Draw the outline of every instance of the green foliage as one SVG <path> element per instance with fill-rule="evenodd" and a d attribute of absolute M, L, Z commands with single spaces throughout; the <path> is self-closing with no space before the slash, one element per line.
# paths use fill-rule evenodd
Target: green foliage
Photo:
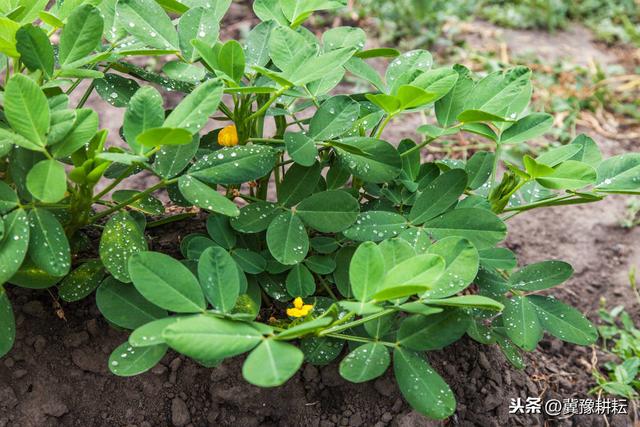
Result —
<path fill-rule="evenodd" d="M 253 384 L 266 387 L 280 386 L 296 373 L 303 362 L 324 365 L 338 358 L 348 341 L 351 349 L 340 364 L 340 374 L 349 381 L 366 382 L 383 374 L 391 365 L 403 395 L 419 413 L 441 420 L 453 414 L 456 402 L 447 384 L 428 363 L 423 352 L 445 348 L 466 334 L 485 344 L 498 344 L 515 366 L 523 367 L 522 351 L 534 350 L 545 331 L 566 341 L 587 346 L 597 340 L 596 330 L 582 314 L 552 297 L 537 295 L 570 279 L 572 267 L 556 259 L 519 267 L 514 254 L 502 246 L 510 216 L 536 208 L 598 201 L 612 193 L 640 193 L 640 159 L 634 153 L 603 159 L 595 143 L 583 134 L 571 144 L 534 156 L 504 159 L 504 148 L 521 147 L 551 128 L 549 115 L 528 110 L 532 90 L 530 69 L 518 67 L 478 77 L 462 66 L 437 66 L 426 50 L 364 49 L 366 38 L 361 28 L 331 28 L 318 38 L 303 25 L 313 12 L 344 7 L 344 0 L 256 0 L 252 7 L 262 22 L 248 32 L 245 43 L 218 40 L 221 20 L 231 1 L 217 1 L 214 8 L 190 7 L 193 3 L 117 0 L 94 6 L 84 2 L 64 2 L 42 11 L 1 17 L 0 50 L 7 67 L 0 118 L 0 354 L 9 352 L 16 331 L 6 288 L 14 286 L 56 290 L 63 301 L 74 302 L 94 293 L 99 310 L 112 325 L 133 331 L 128 341 L 114 350 L 108 366 L 115 375 L 131 376 L 152 368 L 170 347 L 208 367 L 247 352 L 242 375 Z M 166 189 L 172 204 L 207 211 L 206 232 L 181 237 L 182 261 L 156 251 L 157 243 L 148 241 L 145 229 L 194 218 L 193 211 L 174 213 L 156 195 Z M 485 137 L 487 151 L 478 151 L 467 161 L 447 158 L 424 162 L 420 150 L 430 142 L 466 131 Z M 387 141 L 385 132 L 408 113 L 432 115 L 436 124 L 419 128 L 420 140 Z M 109 138 L 96 112 L 83 106 L 95 91 L 108 108 L 123 108 L 122 132 Z M 139 68 L 136 57 L 170 55 L 175 59 L 161 67 Z M 128 189 L 123 185 L 142 171 L 156 179 L 147 189 Z M 345 76 L 362 80 L 365 94 L 340 93 Z M 165 112 L 162 91 L 177 92 L 183 97 L 172 110 Z M 371 58 L 390 58 L 382 76 L 370 65 Z M 86 237 L 100 235 L 97 249 Z M 79 97 L 71 96 L 78 87 L 88 88 Z M 77 255 L 97 253 L 95 260 Z M 37 15 L 44 23 L 33 26 Z"/>
<path fill-rule="evenodd" d="M 640 392 L 640 378 L 639 374 L 640 364 L 640 331 L 629 314 L 625 311 L 623 306 L 618 306 L 609 311 L 601 307 L 599 314 L 604 325 L 598 327 L 602 342 L 603 351 L 611 353 L 616 360 L 604 363 L 601 370 L 594 368 L 593 375 L 598 384 L 591 392 L 604 392 L 625 397 L 631 400 L 637 399 Z"/>

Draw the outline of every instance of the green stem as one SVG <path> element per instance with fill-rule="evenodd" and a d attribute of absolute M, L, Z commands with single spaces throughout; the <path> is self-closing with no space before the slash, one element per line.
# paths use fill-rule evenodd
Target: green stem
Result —
<path fill-rule="evenodd" d="M 386 117 L 378 129 L 378 130 L 375 137 L 378 139 L 380 138 L 385 128 L 393 118 L 394 116 L 394 114 L 390 114 L 386 116 Z"/>
<path fill-rule="evenodd" d="M 491 184 L 490 189 L 491 189 L 495 188 L 497 172 L 500 161 L 501 154 L 502 148 L 501 144 L 497 144 L 495 152 L 494 164 L 493 165 L 489 183 Z"/>
<path fill-rule="evenodd" d="M 190 218 L 198 214 L 194 212 L 187 212 L 189 213 L 184 213 L 164 218 L 154 221 L 148 223 L 146 227 L 148 229 L 156 227 L 183 220 L 184 219 Z"/>
<path fill-rule="evenodd" d="M 334 334 L 328 334 L 324 336 L 334 338 L 356 342 L 367 343 L 378 343 L 390 347 L 396 347 L 398 344 L 385 341 L 381 341 L 370 338 L 343 334 Z"/>
<path fill-rule="evenodd" d="M 324 330 L 318 333 L 318 336 L 324 336 L 335 333 L 366 323 L 370 321 L 384 316 L 395 312 L 397 310 L 394 308 L 389 308 L 373 314 L 361 318 L 345 324 L 337 325 L 333 327 Z"/>
<path fill-rule="evenodd" d="M 263 115 L 268 109 L 285 91 L 289 89 L 288 87 L 284 87 L 272 94 L 272 95 L 262 107 L 258 110 L 245 119 L 246 121 L 250 121 Z"/>
<path fill-rule="evenodd" d="M 94 196 L 93 200 L 95 201 L 100 199 L 111 191 L 127 177 L 129 176 L 129 174 L 135 170 L 135 166 L 131 165 L 117 177 L 106 187 L 96 195 Z"/>
<path fill-rule="evenodd" d="M 435 140 L 437 138 L 429 138 L 424 141 L 418 145 L 415 146 L 406 151 L 402 152 L 399 157 L 404 157 L 412 153 L 413 152 L 421 149 L 427 145 Z"/>
<path fill-rule="evenodd" d="M 177 178 L 167 180 L 163 180 L 151 187 L 146 190 L 131 197 L 123 202 L 116 205 L 110 208 L 100 212 L 93 216 L 89 218 L 89 223 L 93 223 L 100 219 L 129 205 L 139 200 L 160 189 L 177 182 Z"/>
<path fill-rule="evenodd" d="M 271 138 L 250 138 L 246 141 L 257 142 L 268 143 L 279 144 L 283 144 L 284 140 L 283 139 Z"/>

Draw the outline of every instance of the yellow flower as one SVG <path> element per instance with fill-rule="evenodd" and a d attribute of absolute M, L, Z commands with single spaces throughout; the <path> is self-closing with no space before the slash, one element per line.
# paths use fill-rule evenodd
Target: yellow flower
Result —
<path fill-rule="evenodd" d="M 222 146 L 229 147 L 234 146 L 238 144 L 238 137 L 237 130 L 235 125 L 230 125 L 225 127 L 219 132 L 218 137 L 218 144 Z"/>
<path fill-rule="evenodd" d="M 299 297 L 295 298 L 293 303 L 294 307 L 287 309 L 287 315 L 291 317 L 303 317 L 309 314 L 309 312 L 313 309 L 313 305 L 309 304 L 304 304 L 302 298 Z"/>

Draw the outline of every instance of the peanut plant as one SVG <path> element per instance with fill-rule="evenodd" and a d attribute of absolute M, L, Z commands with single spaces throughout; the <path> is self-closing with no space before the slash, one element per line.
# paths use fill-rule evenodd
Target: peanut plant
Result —
<path fill-rule="evenodd" d="M 612 193 L 640 192 L 640 153 L 603 159 L 595 142 L 583 134 L 569 144 L 514 163 L 503 160 L 503 150 L 544 134 L 552 125 L 551 115 L 527 110 L 531 95 L 531 71 L 523 66 L 478 77 L 462 66 L 435 66 L 430 52 L 417 50 L 401 54 L 393 48 L 367 49 L 364 30 L 350 27 L 331 28 L 318 37 L 303 25 L 311 13 L 343 7 L 344 0 L 256 0 L 252 6 L 260 21 L 242 41 L 218 39 L 230 0 L 66 0 L 46 8 L 47 1 L 12 0 L 0 4 L 0 49 L 5 78 L 2 85 L 0 131 L 0 355 L 11 351 L 16 326 L 4 285 L 50 290 L 69 303 L 94 295 L 98 308 L 111 325 L 133 331 L 126 342 L 114 350 L 108 363 L 114 375 L 131 376 L 150 370 L 170 348 L 210 367 L 247 352 L 242 371 L 248 382 L 265 388 L 281 385 L 296 373 L 304 361 L 323 366 L 342 356 L 338 371 L 347 381 L 364 382 L 382 375 L 391 365 L 403 396 L 419 413 L 442 420 L 455 412 L 455 399 L 449 387 L 430 365 L 425 352 L 446 347 L 466 335 L 484 344 L 497 344 L 516 367 L 523 367 L 521 351 L 533 351 L 545 332 L 566 341 L 587 346 L 597 339 L 597 331 L 580 312 L 548 295 L 547 290 L 571 278 L 572 266 L 556 259 L 519 267 L 514 253 L 503 247 L 509 217 L 537 208 L 596 202 Z M 150 250 L 145 229 L 195 218 L 190 212 L 170 213 L 157 195 L 165 191 L 172 206 L 195 207 L 208 213 L 205 232 L 187 235 L 178 242 L 183 260 Z M 461 131 L 482 136 L 493 149 L 476 152 L 466 161 L 450 158 L 425 162 L 420 152 L 429 144 L 450 139 Z M 119 134 L 108 137 L 95 110 L 84 107 L 92 95 L 125 112 Z M 432 117 L 416 130 L 420 140 L 385 141 L 395 122 L 416 111 Z M 369 85 L 367 93 L 346 93 L 340 84 L 347 73 Z M 138 173 L 157 177 L 157 182 L 144 190 L 123 188 Z M 163 96 L 167 91 L 183 95 L 176 107 L 166 111 Z M 383 77 L 370 64 L 370 58 L 389 58 Z M 87 238 L 99 231 L 99 243 Z M 153 56 L 150 67 L 138 65 Z"/>

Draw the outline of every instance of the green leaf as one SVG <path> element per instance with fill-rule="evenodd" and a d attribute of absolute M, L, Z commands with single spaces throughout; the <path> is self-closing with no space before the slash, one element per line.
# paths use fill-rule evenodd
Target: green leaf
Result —
<path fill-rule="evenodd" d="M 445 269 L 445 262 L 443 258 L 437 255 L 429 254 L 423 254 L 412 257 L 397 264 L 386 273 L 383 283 L 376 294 L 372 298 L 377 301 L 381 301 L 400 298 L 423 292 L 432 288 L 437 281 L 442 275 Z"/>
<path fill-rule="evenodd" d="M 486 183 L 492 171 L 495 158 L 494 153 L 482 151 L 478 151 L 469 159 L 465 167 L 468 177 L 468 182 L 467 186 L 472 190 L 476 190 Z"/>
<path fill-rule="evenodd" d="M 237 237 L 230 225 L 228 217 L 221 215 L 212 214 L 207 218 L 206 227 L 208 233 L 215 242 L 226 249 L 232 249 L 236 244 Z"/>
<path fill-rule="evenodd" d="M 112 277 L 107 277 L 102 283 L 96 292 L 96 303 L 100 311 L 109 322 L 126 329 L 134 329 L 151 321 L 162 318 L 167 317 L 167 312 L 153 304 L 143 297 L 132 285 L 128 284 L 122 283 Z"/>
<path fill-rule="evenodd" d="M 19 29 L 16 34 L 16 48 L 20 55 L 20 59 L 30 71 L 41 70 L 49 79 L 53 73 L 54 59 L 54 55 L 53 48 L 45 31 L 31 24 L 27 24 Z"/>
<path fill-rule="evenodd" d="M 3 215 L 11 211 L 19 205 L 19 201 L 18 197 L 16 193 L 8 184 L 3 181 L 0 181 L 0 215 Z"/>
<path fill-rule="evenodd" d="M 357 348 L 346 356 L 341 362 L 339 366 L 339 372 L 341 376 L 349 381 L 356 383 L 360 383 L 368 381 L 381 376 L 386 371 L 390 364 L 390 359 L 389 352 L 385 346 L 379 343 L 368 343 Z"/>
<path fill-rule="evenodd" d="M 428 248 L 427 253 L 435 254 L 440 256 L 445 260 L 446 266 L 444 273 L 431 289 L 424 294 L 424 297 L 433 298 L 441 298 L 453 295 L 467 288 L 469 284 L 473 281 L 477 274 L 479 266 L 479 255 L 477 250 L 468 240 L 461 238 L 452 236 L 439 240 Z"/>
<path fill-rule="evenodd" d="M 349 271 L 349 278 L 353 295 L 358 300 L 364 302 L 369 301 L 381 286 L 385 275 L 385 259 L 381 250 L 374 242 L 366 242 L 359 245 L 351 260 Z"/>
<path fill-rule="evenodd" d="M 164 340 L 162 336 L 162 331 L 168 326 L 183 318 L 181 317 L 175 316 L 155 320 L 140 326 L 133 331 L 129 337 L 129 344 L 135 347 L 146 347 L 160 344 L 164 344 Z"/>
<path fill-rule="evenodd" d="M 359 115 L 360 107 L 358 103 L 345 95 L 338 95 L 330 98 L 321 105 L 312 118 L 309 125 L 309 131 L 308 136 L 317 141 L 329 140 L 340 136 L 352 128 Z"/>
<path fill-rule="evenodd" d="M 250 31 L 246 38 L 246 48 L 245 50 L 246 62 L 248 66 L 265 66 L 269 61 L 269 50 L 268 48 L 272 31 L 277 25 L 277 23 L 273 21 L 269 21 L 265 22 L 261 22 Z"/>
<path fill-rule="evenodd" d="M 286 287 L 289 294 L 293 297 L 307 297 L 313 295 L 316 289 L 315 279 L 309 270 L 301 263 L 295 265 L 289 272 L 286 279 Z"/>
<path fill-rule="evenodd" d="M 427 50 L 414 50 L 402 54 L 393 60 L 389 65 L 386 71 L 385 77 L 388 87 L 391 88 L 391 93 L 395 93 L 394 88 L 405 82 L 408 75 L 415 75 L 416 71 L 419 72 L 427 71 L 432 66 L 433 62 L 432 56 Z"/>
<path fill-rule="evenodd" d="M 76 119 L 72 128 L 64 138 L 64 142 L 59 143 L 52 146 L 50 151 L 53 157 L 58 159 L 66 157 L 72 154 L 86 145 L 97 132 L 99 119 L 97 112 L 91 109 L 84 108 L 82 109 L 76 109 Z"/>
<path fill-rule="evenodd" d="M 206 298 L 215 308 L 225 313 L 229 313 L 234 307 L 239 295 L 240 284 L 239 281 L 238 268 L 234 260 L 224 248 L 218 247 L 208 247 L 202 254 L 199 259 L 198 266 L 198 276 Z"/>
<path fill-rule="evenodd" d="M 373 138 L 359 137 L 342 139 L 335 149 L 340 165 L 351 172 L 355 176 L 367 182 L 378 183 L 382 183 L 390 181 L 397 177 L 401 171 L 402 163 L 399 155 L 396 149 L 387 142 Z"/>
<path fill-rule="evenodd" d="M 52 159 L 50 160 L 43 160 L 34 165 L 27 175 L 26 184 L 28 190 L 35 198 L 46 203 L 54 203 L 59 201 L 64 198 L 67 189 L 66 176 L 64 166 L 58 161 Z"/>
<path fill-rule="evenodd" d="M 238 146 L 225 148 L 221 149 L 202 158 L 189 170 L 189 174 L 203 181 L 213 184 L 240 184 L 261 178 L 269 173 L 275 164 L 276 157 L 275 152 L 272 147 L 261 145 L 254 145 L 252 146 Z"/>
<path fill-rule="evenodd" d="M 411 316 L 403 320 L 398 331 L 397 339 L 400 346 L 412 349 L 417 351 L 434 350 L 439 350 L 449 345 L 458 340 L 465 334 L 468 327 L 470 318 L 462 310 L 456 309 L 448 309 L 443 312 L 426 316 L 420 314 Z"/>
<path fill-rule="evenodd" d="M 596 170 L 588 164 L 571 160 L 567 160 L 554 168 L 554 172 L 550 175 L 536 179 L 536 181 L 546 188 L 576 190 L 587 186 L 596 182 L 597 177 Z"/>
<path fill-rule="evenodd" d="M 285 132 L 284 136 L 287 152 L 292 159 L 299 165 L 310 167 L 315 163 L 318 152 L 313 139 L 302 133 Z"/>
<path fill-rule="evenodd" d="M 63 67 L 74 62 L 85 58 L 98 47 L 102 37 L 104 22 L 99 10 L 88 4 L 83 4 L 75 9 L 69 17 L 60 37 L 59 50 L 59 58 L 60 62 Z"/>
<path fill-rule="evenodd" d="M 125 78 L 117 74 L 111 73 L 105 73 L 103 78 L 94 81 L 96 91 L 101 97 L 104 100 L 114 107 L 120 108 L 125 107 L 129 104 L 130 100 L 140 87 L 136 81 L 131 79 Z"/>
<path fill-rule="evenodd" d="M 135 153 L 141 154 L 145 151 L 137 142 L 137 136 L 148 130 L 161 127 L 164 121 L 163 99 L 157 90 L 151 86 L 144 86 L 137 90 L 135 94 L 130 99 L 124 116 L 123 127 L 123 131 L 124 137 L 127 143 Z"/>
<path fill-rule="evenodd" d="M 56 217 L 46 209 L 40 208 L 35 208 L 30 211 L 28 218 L 30 229 L 29 256 L 34 264 L 53 276 L 63 276 L 69 273 L 71 265 L 71 256 L 70 247 L 64 229 Z"/>
<path fill-rule="evenodd" d="M 595 168 L 598 168 L 602 161 L 602 156 L 598 147 L 594 140 L 583 134 L 579 134 L 570 144 L 580 147 L 580 151 L 575 154 L 570 160 L 574 160 L 589 164 Z M 600 173 L 598 175 L 599 179 L 601 178 Z"/>
<path fill-rule="evenodd" d="M 353 48 L 342 48 L 324 54 L 306 59 L 297 63 L 294 69 L 285 73 L 285 77 L 296 85 L 301 86 L 322 78 L 328 74 L 343 66 L 352 56 L 355 51 Z"/>
<path fill-rule="evenodd" d="M 5 291 L 0 285 L 0 328 L 3 332 L 0 336 L 0 357 L 4 357 L 11 349 L 15 340 L 16 330 L 15 320 L 11 304 Z"/>
<path fill-rule="evenodd" d="M 515 296 L 510 299 L 506 300 L 503 315 L 503 322 L 507 336 L 518 346 L 527 351 L 533 351 L 536 347 L 543 335 L 543 330 L 538 319 L 537 310 L 528 297 L 519 296 Z"/>
<path fill-rule="evenodd" d="M 578 154 L 582 149 L 580 146 L 571 144 L 566 145 L 551 149 L 545 152 L 536 158 L 536 162 L 546 165 L 550 167 L 554 167 Z"/>
<path fill-rule="evenodd" d="M 379 241 L 399 235 L 402 230 L 407 227 L 407 221 L 403 216 L 394 212 L 380 211 L 367 211 L 359 214 L 355 223 L 352 227 L 344 231 L 344 235 L 350 239 L 358 241 Z"/>
<path fill-rule="evenodd" d="M 322 168 L 319 163 L 315 163 L 310 167 L 306 167 L 295 164 L 291 166 L 285 175 L 281 183 L 277 189 L 278 202 L 283 205 L 289 207 L 297 204 L 314 191 L 320 179 Z"/>
<path fill-rule="evenodd" d="M 291 344 L 271 339 L 265 339 L 252 351 L 244 362 L 242 370 L 243 376 L 249 383 L 262 387 L 274 387 L 282 385 L 296 373 L 301 366 L 304 358 L 304 353 L 295 346 Z"/>
<path fill-rule="evenodd" d="M 528 265 L 512 274 L 509 280 L 511 288 L 523 291 L 536 291 L 550 288 L 558 285 L 569 279 L 573 273 L 573 269 L 571 265 L 563 261 L 550 260 Z"/>
<path fill-rule="evenodd" d="M 129 33 L 139 40 L 149 46 L 161 49 L 170 49 L 179 50 L 179 46 L 178 35 L 170 19 L 161 7 L 154 0 L 118 0 L 116 7 L 116 15 L 121 26 Z"/>
<path fill-rule="evenodd" d="M 503 311 L 504 305 L 490 298 L 479 295 L 463 295 L 454 297 L 442 299 L 424 299 L 422 300 L 425 304 L 439 306 L 469 308 L 478 308 L 486 310 Z"/>
<path fill-rule="evenodd" d="M 8 122 L 17 133 L 37 146 L 43 147 L 46 143 L 45 135 L 48 131 L 50 119 L 50 112 L 46 97 L 43 92 L 34 81 L 21 74 L 16 74 L 7 82 L 4 95 L 4 113 Z"/>
<path fill-rule="evenodd" d="M 235 249 L 231 254 L 234 260 L 240 269 L 246 273 L 251 274 L 258 274 L 264 272 L 266 267 L 267 263 L 264 257 L 258 253 L 252 251 L 248 249 Z"/>
<path fill-rule="evenodd" d="M 117 279 L 122 282 L 128 283 L 132 281 L 129 274 L 129 258 L 133 255 L 147 250 L 147 244 L 143 232 L 133 218 L 126 211 L 122 211 L 110 218 L 105 227 L 101 237 L 99 251 L 101 259 L 106 269 Z"/>
<path fill-rule="evenodd" d="M 480 251 L 479 252 L 481 264 L 486 267 L 490 267 L 495 269 L 510 270 L 517 266 L 517 262 L 515 254 L 507 248 L 491 248 Z"/>
<path fill-rule="evenodd" d="M 437 239 L 452 236 L 462 237 L 470 241 L 479 250 L 492 247 L 506 237 L 506 227 L 502 220 L 493 213 L 485 209 L 477 208 L 463 208 L 450 211 L 443 214 L 426 222 L 423 226 Z"/>
<path fill-rule="evenodd" d="M 597 328 L 579 312 L 575 309 L 563 303 L 552 297 L 548 297 L 537 295 L 532 295 L 527 298 L 537 311 L 539 321 L 543 328 L 554 336 L 564 341 L 580 345 L 590 345 L 596 342 L 598 335 Z"/>
<path fill-rule="evenodd" d="M 47 145 L 54 145 L 62 141 L 65 136 L 71 131 L 75 122 L 77 116 L 75 110 L 69 110 L 65 109 L 61 110 L 53 111 L 50 118 L 51 119 L 50 128 L 47 138 Z"/>
<path fill-rule="evenodd" d="M 318 231 L 328 233 L 333 233 L 343 231 L 352 225 L 357 220 L 360 207 L 358 201 L 345 191 L 339 190 L 330 190 L 316 193 L 305 199 L 298 205 L 296 210 L 302 221 L 310 227 Z"/>
<path fill-rule="evenodd" d="M 468 69 L 461 65 L 457 64 L 452 67 L 458 74 L 458 78 L 453 88 L 450 92 L 435 103 L 435 113 L 439 124 L 444 127 L 451 127 L 456 121 L 457 116 L 463 111 L 466 99 L 474 84 Z"/>
<path fill-rule="evenodd" d="M 148 195 L 140 199 L 127 205 L 132 208 L 141 212 L 152 215 L 160 215 L 164 213 L 165 209 L 161 201 L 150 195 Z M 123 203 L 135 196 L 137 196 L 142 192 L 135 190 L 117 190 L 112 195 L 112 200 L 118 203 Z"/>
<path fill-rule="evenodd" d="M 454 413 L 456 406 L 455 398 L 451 390 L 444 380 L 439 376 L 419 353 L 396 347 L 394 351 L 394 371 L 397 383 L 403 396 L 415 410 L 421 414 L 433 419 L 445 419 Z"/>
<path fill-rule="evenodd" d="M 57 284 L 62 279 L 61 277 L 53 276 L 33 264 L 29 257 L 26 257 L 16 273 L 7 282 L 20 287 L 31 289 L 47 289 Z"/>
<path fill-rule="evenodd" d="M 179 188 L 182 195 L 191 203 L 201 208 L 212 212 L 216 212 L 228 216 L 237 217 L 240 213 L 238 207 L 230 200 L 221 194 L 215 189 L 203 183 L 194 177 L 188 175 L 184 175 L 179 178 Z"/>
<path fill-rule="evenodd" d="M 315 11 L 336 9 L 344 7 L 347 3 L 343 0 L 280 0 L 279 3 L 285 17 L 294 25 L 299 24 L 306 19 L 306 18 L 310 13 Z"/>
<path fill-rule="evenodd" d="M 212 45 L 217 41 L 219 34 L 220 26 L 214 9 L 207 7 L 193 7 L 182 15 L 179 21 L 178 26 L 179 45 L 186 60 L 193 63 L 199 56 L 190 41 L 196 39 L 208 45 Z"/>
<path fill-rule="evenodd" d="M 16 34 L 20 27 L 18 23 L 8 17 L 0 16 L 0 52 L 10 57 L 16 58 L 20 56 L 16 49 Z"/>
<path fill-rule="evenodd" d="M 385 85 L 377 71 L 362 59 L 355 57 L 359 54 L 357 53 L 344 64 L 345 69 L 356 76 L 368 82 L 378 90 L 382 92 L 385 90 Z M 369 93 L 366 97 L 370 97 Z"/>
<path fill-rule="evenodd" d="M 532 113 L 520 119 L 502 133 L 500 137 L 500 144 L 515 144 L 527 141 L 542 135 L 548 131 L 553 126 L 553 118 L 551 115 L 544 113 Z"/>
<path fill-rule="evenodd" d="M 10 152 L 14 145 L 16 145 L 29 150 L 36 151 L 42 151 L 41 142 L 35 143 L 27 139 L 22 136 L 7 129 L 0 128 L 0 151 L 2 154 L 0 157 L 4 157 L 6 155 Z"/>
<path fill-rule="evenodd" d="M 427 186 L 417 198 L 409 214 L 409 219 L 414 225 L 419 225 L 439 215 L 447 210 L 456 203 L 467 187 L 467 175 L 465 171 L 461 169 L 452 169 L 439 176 Z"/>
<path fill-rule="evenodd" d="M 223 83 L 218 79 L 211 79 L 201 84 L 181 101 L 169 115 L 164 122 L 163 127 L 176 128 L 182 128 L 194 134 L 201 130 L 207 122 L 210 116 L 214 114 L 217 109 L 223 94 Z"/>
<path fill-rule="evenodd" d="M 300 342 L 300 348 L 303 352 L 305 357 L 305 361 L 314 365 L 327 365 L 338 357 L 344 346 L 344 341 L 332 338 L 320 337 L 311 337 L 313 336 L 304 338 Z"/>
<path fill-rule="evenodd" d="M 597 190 L 615 193 L 621 193 L 637 191 L 640 186 L 640 153 L 628 153 L 622 155 L 611 157 L 603 161 L 597 168 Z"/>
<path fill-rule="evenodd" d="M 497 71 L 490 74 L 478 82 L 467 96 L 467 101 L 465 105 L 465 110 L 479 110 L 502 117 L 506 117 L 507 113 L 517 113 L 520 111 L 511 111 L 512 105 L 518 101 L 518 97 L 530 87 L 531 71 L 525 67 L 516 67 L 506 71 Z"/>
<path fill-rule="evenodd" d="M 58 294 L 63 301 L 72 302 L 80 300 L 92 293 L 100 284 L 105 274 L 105 270 L 100 260 L 91 260 L 81 265 L 70 273 L 60 284 L 58 290 Z"/>
<path fill-rule="evenodd" d="M 457 120 L 462 123 L 468 123 L 470 124 L 480 122 L 503 122 L 508 121 L 504 117 L 489 113 L 479 110 L 465 110 L 457 115 Z"/>
<path fill-rule="evenodd" d="M 393 238 L 382 241 L 379 245 L 379 247 L 382 253 L 384 260 L 385 269 L 388 270 L 392 268 L 397 264 L 416 255 L 416 252 L 412 245 L 402 238 Z"/>
<path fill-rule="evenodd" d="M 318 274 L 326 275 L 331 273 L 335 270 L 336 266 L 336 262 L 332 257 L 328 256 L 317 255 L 313 255 L 305 260 L 305 265 L 312 271 Z M 312 245 L 313 248 L 313 242 Z"/>
<path fill-rule="evenodd" d="M 130 257 L 128 264 L 131 278 L 136 288 L 145 298 L 158 306 L 177 313 L 196 313 L 205 309 L 206 305 L 203 293 L 197 280 L 188 268 L 178 261 L 167 255 L 155 252 L 139 252 Z"/>
<path fill-rule="evenodd" d="M 165 146 L 161 147 L 160 151 L 156 154 L 153 166 L 154 171 L 164 178 L 171 178 L 181 173 L 190 163 L 197 152 L 200 143 L 199 136 L 196 134 L 190 144 L 173 146 Z"/>
<path fill-rule="evenodd" d="M 164 340 L 172 349 L 197 360 L 217 360 L 235 356 L 250 350 L 262 340 L 262 335 L 257 329 L 246 323 L 221 319 L 208 315 L 200 315 L 192 317 L 183 318 L 166 327 L 162 334 Z"/>
<path fill-rule="evenodd" d="M 287 265 L 293 265 L 299 263 L 306 257 L 309 247 L 309 239 L 303 224 L 299 217 L 292 212 L 283 212 L 273 219 L 267 230 L 266 238 L 269 250 L 276 260 L 281 263 Z"/>
<path fill-rule="evenodd" d="M 117 376 L 126 377 L 137 375 L 147 371 L 156 365 L 163 358 L 167 351 L 167 345 L 161 345 L 142 347 L 144 348 L 132 347 L 127 341 L 116 348 L 109 357 L 108 365 L 111 372 Z"/>
<path fill-rule="evenodd" d="M 537 162 L 536 160 L 527 155 L 523 156 L 523 161 L 526 171 L 530 177 L 534 178 L 538 178 L 548 176 L 554 174 L 554 169 L 542 163 Z"/>
<path fill-rule="evenodd" d="M 221 48 L 218 55 L 218 63 L 219 69 L 232 79 L 234 82 L 239 83 L 244 75 L 245 63 L 245 58 L 244 51 L 240 43 L 235 40 L 228 40 Z"/>
<path fill-rule="evenodd" d="M 243 233 L 257 233 L 266 230 L 273 219 L 280 211 L 280 208 L 275 204 L 264 201 L 251 203 L 241 208 L 238 216 L 231 218 L 230 224 L 234 229 Z"/>

